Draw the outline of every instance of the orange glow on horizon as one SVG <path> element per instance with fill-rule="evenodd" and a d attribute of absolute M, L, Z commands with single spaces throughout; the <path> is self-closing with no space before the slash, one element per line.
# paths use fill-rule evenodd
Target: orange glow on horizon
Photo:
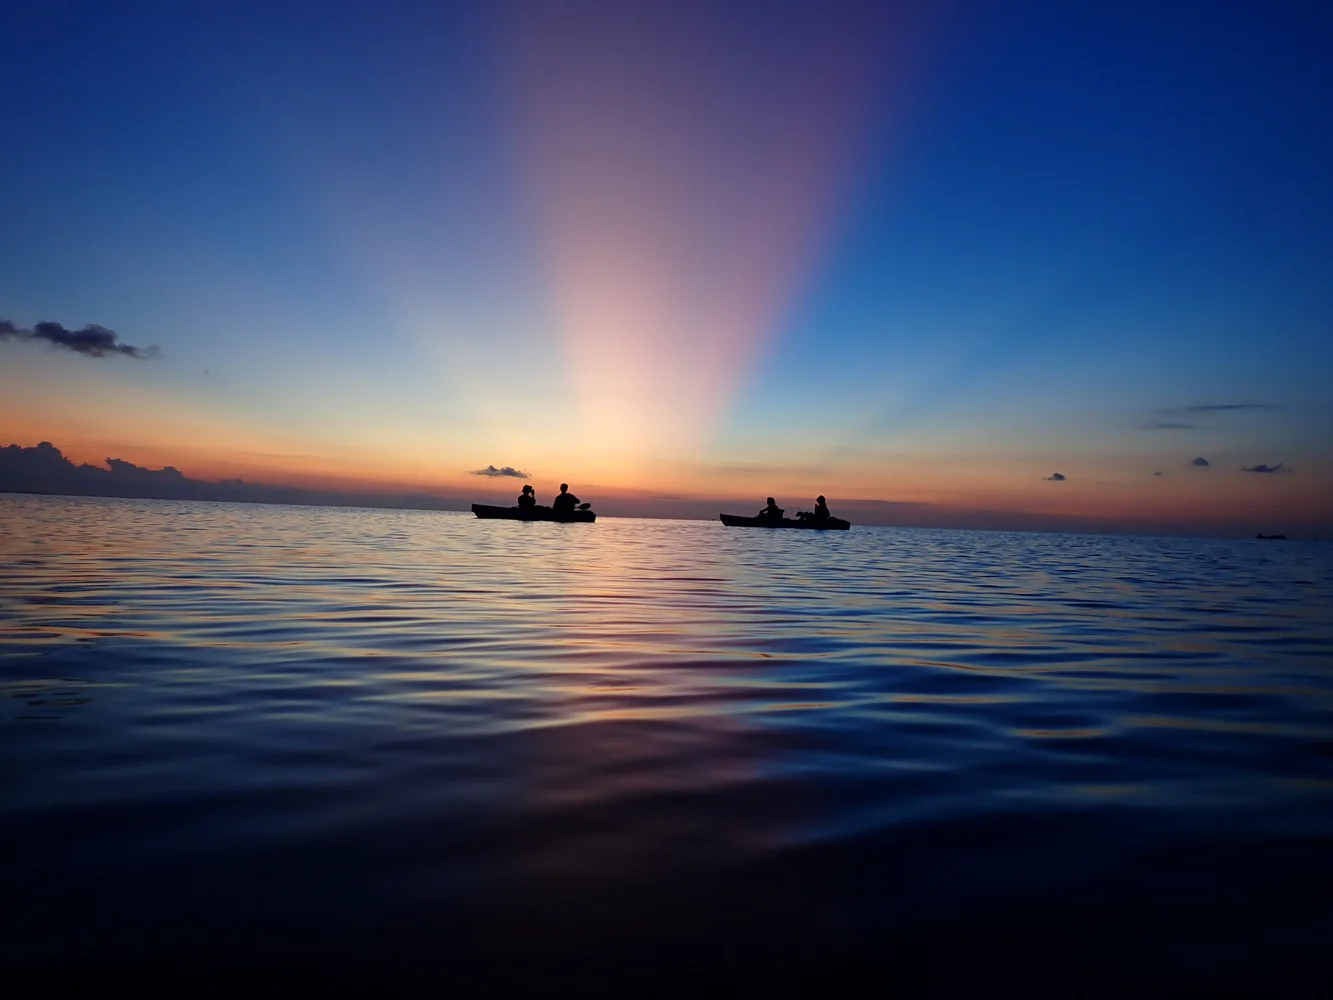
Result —
<path fill-rule="evenodd" d="M 963 477 L 944 468 L 921 469 L 910 483 L 898 477 L 838 482 L 834 476 L 804 479 L 802 474 L 723 476 L 703 472 L 631 486 L 603 482 L 571 473 L 560 476 L 602 513 L 710 518 L 723 509 L 747 514 L 771 494 L 791 512 L 811 506 L 815 492 L 827 494 L 836 511 L 840 502 L 858 523 L 955 523 L 965 526 L 980 514 L 1075 520 L 1127 527 L 1137 524 L 1296 526 L 1320 527 L 1327 524 L 1333 485 L 1326 473 L 1291 476 L 1240 475 L 1224 469 L 1152 478 L 1141 473 L 1117 479 L 1082 479 L 1072 474 L 1067 482 L 1055 483 L 1007 470 Z M 398 461 L 390 456 L 351 468 L 324 455 L 258 452 L 223 446 L 186 448 L 167 442 L 133 446 L 92 438 L 52 441 L 71 462 L 99 465 L 109 456 L 154 469 L 170 464 L 190 478 L 212 481 L 234 478 L 265 485 L 370 494 L 425 493 L 481 502 L 511 502 L 523 480 L 485 477 Z M 30 446 L 55 435 L 14 434 L 8 415 L 0 412 L 6 442 Z M 553 495 L 560 479 L 546 474 L 530 476 L 543 501 Z"/>

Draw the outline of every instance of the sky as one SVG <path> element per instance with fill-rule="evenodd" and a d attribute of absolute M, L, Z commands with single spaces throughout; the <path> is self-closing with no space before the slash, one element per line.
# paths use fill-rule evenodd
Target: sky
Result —
<path fill-rule="evenodd" d="M 77 463 L 117 458 L 198 478 L 494 498 L 532 481 L 543 500 L 564 480 L 601 512 L 700 517 L 716 498 L 757 510 L 769 494 L 792 511 L 822 492 L 866 521 L 1045 525 L 1333 531 L 1333 14 L 1326 4 L 792 3 L 75 3 L 17 0 L 0 13 L 0 120 L 8 145 L 0 176 L 0 446 L 51 441 Z"/>

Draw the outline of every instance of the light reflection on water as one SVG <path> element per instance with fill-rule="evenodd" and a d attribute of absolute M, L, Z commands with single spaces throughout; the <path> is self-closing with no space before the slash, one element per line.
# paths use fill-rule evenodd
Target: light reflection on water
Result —
<path fill-rule="evenodd" d="M 15 955 L 150 955 L 162 947 L 289 955 L 341 946 L 355 953 L 438 957 L 443 928 L 456 951 L 555 949 L 572 962 L 592 938 L 631 958 L 674 941 L 689 954 L 711 954 L 723 937 L 737 955 L 853 953 L 909 928 L 1057 904 L 1090 920 L 1129 890 L 1193 900 L 1186 921 L 1241 910 L 1235 899 L 1333 886 L 1333 863 L 1317 847 L 1333 833 L 1333 551 L 1323 545 L 855 528 L 850 533 L 752 532 L 706 523 L 603 519 L 594 526 L 483 522 L 463 514 L 0 496 L 0 718 L 6 773 L 0 821 L 23 864 L 15 883 L 24 916 L 3 929 Z M 1301 895 L 1270 900 L 1307 923 L 1327 913 Z M 68 940 L 70 914 L 92 931 Z"/>

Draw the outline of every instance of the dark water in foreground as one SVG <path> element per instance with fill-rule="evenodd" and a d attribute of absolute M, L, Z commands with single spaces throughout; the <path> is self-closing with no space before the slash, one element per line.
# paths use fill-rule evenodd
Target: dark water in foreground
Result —
<path fill-rule="evenodd" d="M 854 528 L 850 533 L 763 532 L 696 523 L 606 519 L 593 526 L 480 522 L 464 514 L 0 496 L 0 825 L 7 865 L 0 958 L 37 963 L 254 964 L 542 977 L 741 969 L 787 975 L 878 969 L 886 986 L 1051 978 L 1073 992 L 1125 979 L 1155 990 L 1310 986 L 1327 974 L 1333 903 L 1333 547 L 1303 544 Z"/>

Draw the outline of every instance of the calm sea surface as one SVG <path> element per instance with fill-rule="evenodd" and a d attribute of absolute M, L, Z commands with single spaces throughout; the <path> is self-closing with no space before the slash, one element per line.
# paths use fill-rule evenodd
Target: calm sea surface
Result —
<path fill-rule="evenodd" d="M 30 962 L 265 963 L 486 970 L 884 967 L 887 974 L 939 981 L 985 962 L 1088 976 L 1141 975 L 1173 987 L 1324 974 L 1333 919 L 1333 545 L 857 528 L 847 533 L 767 532 L 700 523 L 605 518 L 594 525 L 482 522 L 467 514 L 0 495 L 0 833 L 7 864 L 0 958 Z"/>

